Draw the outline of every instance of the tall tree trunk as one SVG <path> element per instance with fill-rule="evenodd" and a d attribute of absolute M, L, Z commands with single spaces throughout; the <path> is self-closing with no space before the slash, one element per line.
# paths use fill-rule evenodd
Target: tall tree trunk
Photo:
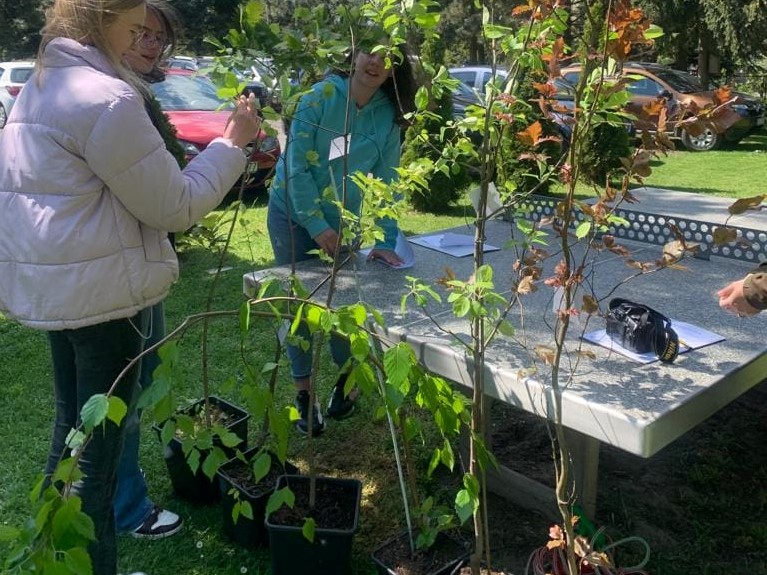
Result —
<path fill-rule="evenodd" d="M 700 79 L 704 86 L 708 86 L 710 79 L 710 71 L 709 66 L 710 60 L 710 56 L 712 52 L 713 42 L 710 32 L 706 29 L 702 27 L 700 35 L 700 48 L 698 56 L 698 74 Z"/>

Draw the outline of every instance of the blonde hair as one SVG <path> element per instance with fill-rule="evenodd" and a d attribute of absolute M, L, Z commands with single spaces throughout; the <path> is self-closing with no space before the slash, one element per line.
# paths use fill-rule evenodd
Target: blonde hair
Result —
<path fill-rule="evenodd" d="M 142 84 L 133 72 L 122 62 L 121 55 L 113 52 L 106 40 L 105 33 L 106 29 L 117 20 L 120 14 L 145 4 L 145 0 L 56 0 L 46 11 L 46 23 L 41 32 L 42 38 L 39 48 L 37 61 L 38 71 L 43 68 L 43 55 L 48 44 L 55 38 L 68 38 L 84 44 L 93 45 L 108 59 L 115 69 L 118 76 L 143 93 Z"/>

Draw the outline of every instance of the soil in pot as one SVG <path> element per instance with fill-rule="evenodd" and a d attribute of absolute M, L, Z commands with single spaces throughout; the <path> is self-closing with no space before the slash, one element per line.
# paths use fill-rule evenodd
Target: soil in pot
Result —
<path fill-rule="evenodd" d="M 403 532 L 400 536 L 394 538 L 372 552 L 372 557 L 378 571 L 379 575 L 455 575 L 468 557 L 469 553 L 464 545 L 457 540 L 443 533 L 439 534 L 432 546 L 412 554 L 407 532 Z"/>
<path fill-rule="evenodd" d="M 344 575 L 350 573 L 350 561 L 353 537 L 358 528 L 361 491 L 361 483 L 357 480 L 320 477 L 316 480 L 316 504 L 314 509 L 309 508 L 309 492 L 310 478 L 303 476 L 283 476 L 278 479 L 277 490 L 289 485 L 295 496 L 295 503 L 293 509 L 284 507 L 267 517 L 265 522 L 270 540 L 272 575 Z M 302 533 L 305 517 L 313 517 L 316 525 L 313 541 L 307 540 Z"/>
<path fill-rule="evenodd" d="M 356 525 L 359 507 L 359 503 L 347 504 L 354 501 L 354 485 L 343 480 L 339 483 L 324 481 L 328 478 L 318 478 L 316 485 L 316 503 L 314 511 L 309 506 L 309 479 L 302 476 L 284 481 L 280 486 L 288 485 L 295 495 L 294 508 L 283 507 L 271 515 L 270 522 L 275 525 L 302 527 L 306 517 L 314 518 L 317 529 L 349 530 Z"/>
<path fill-rule="evenodd" d="M 234 457 L 218 471 L 223 516 L 223 530 L 230 539 L 239 545 L 246 547 L 260 547 L 268 544 L 268 536 L 264 524 L 266 506 L 280 476 L 285 474 L 294 475 L 299 472 L 296 466 L 286 461 L 284 468 L 276 458 L 272 456 L 272 465 L 268 474 L 255 484 L 250 460 L 260 449 L 254 448 L 244 454 L 247 462 Z M 239 492 L 239 500 L 248 502 L 252 508 L 253 520 L 239 514 L 235 523 L 232 514 L 237 499 L 229 492 L 233 488 Z"/>
<path fill-rule="evenodd" d="M 217 481 L 204 474 L 201 467 L 193 474 L 184 456 L 181 440 L 175 436 L 164 448 L 164 457 L 174 491 L 177 495 L 186 500 L 194 503 L 205 504 L 217 501 L 219 497 L 219 492 Z M 209 400 L 211 405 L 211 413 L 216 424 L 224 426 L 243 440 L 239 447 L 244 448 L 247 435 L 249 414 L 232 403 L 212 395 Z M 203 417 L 204 400 L 200 400 L 182 411 L 187 415 Z M 216 439 L 216 444 L 231 458 L 235 453 L 235 449 L 223 446 Z M 154 428 L 159 438 L 162 428 L 155 423 Z M 204 424 L 200 418 L 200 425 Z"/>

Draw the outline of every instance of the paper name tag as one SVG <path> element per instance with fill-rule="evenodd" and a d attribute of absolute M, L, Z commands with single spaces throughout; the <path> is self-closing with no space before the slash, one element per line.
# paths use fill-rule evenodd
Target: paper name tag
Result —
<path fill-rule="evenodd" d="M 328 160 L 330 161 L 344 156 L 348 153 L 348 143 L 345 136 L 339 136 L 331 140 Z"/>

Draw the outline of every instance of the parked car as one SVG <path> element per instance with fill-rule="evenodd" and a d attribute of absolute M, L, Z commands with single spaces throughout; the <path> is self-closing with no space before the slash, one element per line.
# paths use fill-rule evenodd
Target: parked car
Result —
<path fill-rule="evenodd" d="M 737 96 L 737 100 L 722 110 L 723 121 L 721 129 L 717 130 L 707 125 L 701 134 L 693 134 L 677 124 L 681 119 L 679 111 L 696 107 L 701 109 L 714 103 L 714 91 L 703 86 L 698 78 L 686 72 L 676 70 L 660 64 L 639 62 L 626 62 L 621 73 L 628 78 L 627 89 L 631 96 L 627 110 L 637 117 L 636 126 L 637 130 L 657 131 L 659 115 L 648 113 L 646 106 L 662 97 L 667 99 L 667 116 L 672 119 L 667 124 L 667 135 L 672 138 L 680 139 L 685 148 L 692 151 L 705 151 L 717 149 L 725 142 L 736 143 L 764 124 L 764 106 L 758 99 L 746 94 L 733 92 L 731 96 Z M 578 64 L 561 69 L 562 76 L 573 85 L 578 84 L 581 68 Z"/>
<path fill-rule="evenodd" d="M 219 97 L 215 86 L 207 77 L 187 71 L 172 68 L 167 70 L 165 80 L 150 85 L 162 109 L 169 117 L 171 122 L 176 129 L 178 138 L 185 150 L 189 161 L 194 161 L 195 156 L 207 147 L 212 140 L 222 134 L 234 104 L 230 101 Z M 263 189 L 267 180 L 271 174 L 281 151 L 277 138 L 268 135 L 262 130 L 250 147 L 252 151 L 247 186 L 249 190 Z"/>
<path fill-rule="evenodd" d="M 468 105 L 475 105 L 479 104 L 481 95 L 484 95 L 487 82 L 493 77 L 493 71 L 491 67 L 487 66 L 472 66 L 470 67 L 454 67 L 448 69 L 449 75 L 460 82 L 453 92 L 453 112 L 455 117 L 461 117 L 465 115 L 465 110 Z M 505 79 L 507 73 L 502 70 L 496 70 L 496 76 Z"/>
<path fill-rule="evenodd" d="M 461 117 L 465 116 L 467 105 L 480 105 L 480 99 L 484 94 L 484 86 L 492 77 L 492 69 L 488 67 L 473 67 L 469 68 L 453 68 L 449 70 L 451 76 L 462 80 L 453 91 L 453 117 Z M 564 79 L 558 78 L 553 81 L 556 91 L 552 98 L 551 117 L 557 126 L 564 147 L 568 147 L 573 128 L 568 120 L 575 106 L 575 98 L 574 87 Z M 501 71 L 496 74 L 505 79 L 506 73 Z"/>
<path fill-rule="evenodd" d="M 24 84 L 31 75 L 34 68 L 34 61 L 15 61 L 13 62 L 4 62 L 0 63 L 0 129 L 4 128 L 16 98 Z"/>
<path fill-rule="evenodd" d="M 468 67 L 457 67 L 449 68 L 448 71 L 451 76 L 459 80 L 471 90 L 475 90 L 480 93 L 484 93 L 485 86 L 490 79 L 493 78 L 493 71 L 491 66 L 470 66 Z M 501 69 L 496 69 L 495 76 L 502 80 L 506 78 L 507 72 Z"/>
<path fill-rule="evenodd" d="M 199 66 L 196 58 L 189 56 L 180 56 L 176 55 L 169 58 L 162 63 L 162 66 L 167 69 L 178 69 L 195 72 L 199 69 Z"/>

